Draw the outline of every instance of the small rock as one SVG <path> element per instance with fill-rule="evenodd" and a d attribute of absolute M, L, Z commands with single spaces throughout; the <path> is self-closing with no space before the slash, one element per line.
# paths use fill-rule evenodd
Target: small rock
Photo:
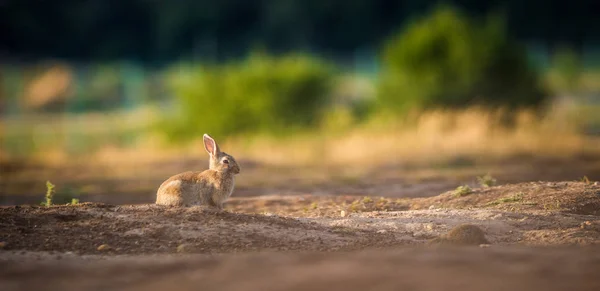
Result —
<path fill-rule="evenodd" d="M 342 217 L 346 217 L 346 213 L 343 209 L 340 213 L 341 218 Z"/>
<path fill-rule="evenodd" d="M 479 247 L 482 248 L 488 248 L 492 245 L 488 244 L 480 244 Z"/>
<path fill-rule="evenodd" d="M 434 204 L 433 206 L 432 204 L 429 208 L 429 210 L 434 210 L 435 208 Z"/>
<path fill-rule="evenodd" d="M 593 224 L 589 221 L 584 221 L 586 222 L 582 222 L 580 226 L 581 229 L 586 229 L 591 227 L 592 225 Z"/>
<path fill-rule="evenodd" d="M 4 249 L 6 247 L 7 243 L 2 241 L 1 243 L 0 241 L 0 249 Z"/>
<path fill-rule="evenodd" d="M 190 246 L 186 244 L 180 244 L 177 248 L 177 253 L 185 253 L 190 251 Z"/>
<path fill-rule="evenodd" d="M 595 181 L 593 185 L 596 186 L 600 185 L 600 184 L 597 180 L 596 183 Z"/>
<path fill-rule="evenodd" d="M 377 233 L 382 234 L 386 233 L 388 231 L 386 230 L 378 230 Z"/>
<path fill-rule="evenodd" d="M 447 233 L 437 238 L 430 240 L 430 243 L 437 244 L 467 245 L 474 245 L 491 244 L 486 238 L 483 230 L 477 226 L 468 224 L 462 224 L 452 229 Z"/>
<path fill-rule="evenodd" d="M 111 249 L 111 247 L 110 246 L 106 244 L 103 244 L 97 247 L 98 252 L 99 251 L 107 251 Z"/>

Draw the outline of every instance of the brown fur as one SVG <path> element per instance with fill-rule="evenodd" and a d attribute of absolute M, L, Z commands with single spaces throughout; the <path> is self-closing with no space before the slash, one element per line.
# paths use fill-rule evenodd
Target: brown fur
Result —
<path fill-rule="evenodd" d="M 210 156 L 209 169 L 201 172 L 195 171 L 189 171 L 174 175 L 163 182 L 157 192 L 156 204 L 162 205 L 179 206 L 185 206 L 202 205 L 214 207 L 221 209 L 223 204 L 230 196 L 234 190 L 235 180 L 235 175 L 240 172 L 240 167 L 232 156 L 220 151 L 215 141 L 206 134 L 204 138 L 205 144 L 205 148 Z"/>

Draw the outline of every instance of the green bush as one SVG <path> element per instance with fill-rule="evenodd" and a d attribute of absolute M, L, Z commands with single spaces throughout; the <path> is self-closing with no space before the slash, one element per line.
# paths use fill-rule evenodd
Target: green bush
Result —
<path fill-rule="evenodd" d="M 441 106 L 454 107 L 473 105 L 527 106 L 540 104 L 545 97 L 538 86 L 537 76 L 534 71 L 528 67 L 525 50 L 509 38 L 505 31 L 503 22 L 497 17 L 489 17 L 485 22 L 468 19 L 455 9 L 440 6 L 432 15 L 411 24 L 402 33 L 391 39 L 385 45 L 382 56 L 382 70 L 378 86 L 378 104 L 396 112 L 417 107 L 424 108 Z"/>
<path fill-rule="evenodd" d="M 584 70 L 581 58 L 572 48 L 563 46 L 558 48 L 553 55 L 551 64 L 552 66 L 550 71 L 553 78 L 552 86 L 554 90 L 572 93 L 578 90 L 582 75 Z"/>
<path fill-rule="evenodd" d="M 254 53 L 245 61 L 222 65 L 192 66 L 185 70 L 179 69 L 179 73 L 171 79 L 170 89 L 176 100 L 177 107 L 174 114 L 169 116 L 163 126 L 171 138 L 176 139 L 194 138 L 205 132 L 218 136 L 249 132 L 259 132 L 280 133 L 317 124 L 329 97 L 334 74 L 330 65 L 304 55 L 289 55 L 281 57 L 275 57 Z"/>

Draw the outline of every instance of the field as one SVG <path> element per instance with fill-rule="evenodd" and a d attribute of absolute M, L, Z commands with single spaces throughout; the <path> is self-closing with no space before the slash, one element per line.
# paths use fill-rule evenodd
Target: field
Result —
<path fill-rule="evenodd" d="M 586 179 L 576 179 L 585 173 L 593 177 L 598 175 L 598 159 L 583 156 L 578 160 L 540 160 L 521 158 L 502 166 L 478 164 L 444 169 L 387 167 L 385 173 L 370 181 L 368 171 L 350 178 L 308 168 L 285 168 L 246 163 L 239 187 L 222 212 L 201 207 L 175 208 L 152 205 L 153 188 L 160 178 L 127 191 L 135 179 L 81 180 L 92 168 L 60 169 L 54 184 L 107 183 L 115 193 L 77 196 L 83 201 L 76 205 L 58 205 L 47 207 L 36 205 L 42 198 L 20 194 L 7 199 L 13 205 L 0 207 L 0 271 L 2 290 L 194 290 L 361 290 L 366 289 L 395 290 L 399 288 L 417 290 L 529 290 L 534 287 L 549 290 L 597 290 L 600 286 L 597 270 L 600 266 L 600 184 Z M 22 165 L 12 175 L 31 185 L 44 183 L 35 179 L 34 171 L 52 172 L 38 165 Z M 488 187 L 478 184 L 475 174 L 493 166 L 499 185 Z M 475 225 L 483 231 L 485 237 L 455 235 L 460 225 Z M 154 167 L 164 174 L 182 165 L 175 163 Z M 21 189 L 15 179 L 6 186 Z M 457 185 L 469 185 L 467 190 L 455 189 Z M 187 165 L 203 162 L 194 160 Z"/>
<path fill-rule="evenodd" d="M 600 290 L 600 52 L 591 43 L 590 9 L 580 3 L 568 9 L 544 2 L 544 9 L 507 3 L 438 3 L 434 1 L 352 1 L 346 5 L 333 5 L 333 1 L 225 1 L 221 4 L 196 1 L 157 6 L 158 1 L 131 1 L 117 7 L 106 1 L 88 1 L 74 6 L 23 0 L 4 5 L 9 42 L 0 55 L 0 291 L 58 290 L 362 290 Z M 240 169 L 232 195 L 219 210 L 205 206 L 169 207 L 155 204 L 158 187 L 172 176 L 185 171 L 201 171 L 208 168 L 209 151 L 213 169 Z M 575 25 L 551 30 L 558 23 Z M 219 146 L 203 139 L 208 133 Z M 186 184 L 170 180 L 169 186 Z M 225 160 L 217 148 L 228 154 Z"/>
<path fill-rule="evenodd" d="M 494 118 L 475 110 L 459 114 L 433 113 L 411 127 L 390 125 L 379 132 L 367 126 L 328 136 L 326 131 L 278 140 L 258 138 L 244 145 L 243 137 L 222 142 L 222 148 L 236 157 L 242 168 L 233 195 L 222 212 L 200 207 L 182 208 L 161 207 L 153 204 L 158 186 L 169 176 L 182 171 L 206 169 L 207 159 L 201 144 L 192 142 L 188 147 L 162 148 L 150 138 L 127 147 L 109 146 L 118 135 L 120 116 L 114 116 L 34 120 L 42 128 L 30 132 L 19 130 L 19 120 L 6 120 L 13 151 L 23 149 L 27 156 L 0 156 L 0 290 L 273 290 L 399 290 L 530 290 L 537 287 L 549 290 L 597 290 L 600 286 L 600 255 L 600 156 L 597 137 L 574 134 L 549 121 L 523 121 L 513 132 L 494 127 Z M 103 145 L 98 149 L 75 148 L 75 153 L 56 150 L 75 141 L 68 134 Z M 41 206 L 49 180 L 55 187 L 52 207 Z M 21 134 L 32 134 L 31 140 L 42 140 L 47 147 L 31 148 L 17 143 L 28 139 Z M 20 128 L 32 128 L 26 121 Z"/>

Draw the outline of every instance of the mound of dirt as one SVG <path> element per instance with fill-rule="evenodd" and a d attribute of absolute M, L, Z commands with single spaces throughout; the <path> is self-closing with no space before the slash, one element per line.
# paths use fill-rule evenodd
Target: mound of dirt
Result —
<path fill-rule="evenodd" d="M 452 190 L 434 197 L 414 199 L 411 203 L 410 209 L 447 208 L 459 209 L 478 208 L 498 209 L 516 212 L 538 210 L 557 211 L 565 213 L 600 216 L 600 184 L 596 183 L 576 182 L 530 182 L 474 189 L 468 192 L 458 193 Z"/>
<path fill-rule="evenodd" d="M 374 230 L 358 229 L 350 231 L 337 227 L 327 227 L 313 222 L 284 217 L 216 211 L 200 207 L 182 208 L 171 208 L 154 205 L 120 206 L 97 204 L 84 204 L 75 206 L 54 206 L 50 207 L 28 206 L 0 207 L 0 240 L 5 242 L 4 250 L 13 250 L 75 252 L 81 254 L 95 254 L 99 253 L 124 254 L 173 253 L 178 251 L 209 253 L 268 250 L 289 251 L 299 250 L 306 251 L 323 251 L 360 249 L 371 246 L 385 246 L 394 244 L 389 234 L 378 233 Z"/>
<path fill-rule="evenodd" d="M 482 245 L 489 244 L 489 241 L 485 237 L 485 232 L 480 228 L 474 225 L 466 224 L 462 224 L 452 229 L 446 234 L 430 241 L 430 243 L 435 244 L 465 245 Z"/>
<path fill-rule="evenodd" d="M 600 186 L 588 183 L 556 183 L 536 182 L 476 189 L 459 193 L 449 192 L 433 198 L 393 199 L 381 197 L 331 196 L 278 196 L 233 199 L 226 204 L 226 212 L 199 207 L 181 208 L 152 205 L 112 205 L 93 203 L 45 207 L 37 206 L 0 206 L 0 284 L 2 290 L 256 290 L 459 290 L 599 290 L 600 246 Z M 470 244 L 464 248 L 449 248 L 448 243 L 431 247 L 428 241 Z"/>
<path fill-rule="evenodd" d="M 528 182 L 522 183 L 471 189 L 467 192 L 459 194 L 455 191 L 449 191 L 433 197 L 417 198 L 400 198 L 339 195 L 333 196 L 300 195 L 286 196 L 269 196 L 245 198 L 232 198 L 227 204 L 227 209 L 234 212 L 255 213 L 271 213 L 283 216 L 304 217 L 339 217 L 341 213 L 360 213 L 378 211 L 394 211 L 436 209 L 493 209 L 512 212 L 522 212 L 541 211 L 600 216 L 600 184 L 596 183 L 574 182 Z"/>
<path fill-rule="evenodd" d="M 446 193 L 434 198 L 397 200 L 381 198 L 340 196 L 305 196 L 235 199 L 227 205 L 227 211 L 217 211 L 199 207 L 181 208 L 152 205 L 136 205 L 122 206 L 87 203 L 71 206 L 20 206 L 0 207 L 0 238 L 4 251 L 27 251 L 72 252 L 78 254 L 122 255 L 127 254 L 198 253 L 208 254 L 265 251 L 344 251 L 426 244 L 430 240 L 443 236 L 453 228 L 463 224 L 469 224 L 481 229 L 491 245 L 600 245 L 600 216 L 590 215 L 598 212 L 600 186 L 583 183 L 544 183 L 540 182 L 501 186 L 475 190 L 467 196 L 458 197 L 452 193 Z M 523 194 L 521 200 L 494 202 L 517 191 Z M 561 204 L 554 207 L 539 207 L 556 200 Z"/>

